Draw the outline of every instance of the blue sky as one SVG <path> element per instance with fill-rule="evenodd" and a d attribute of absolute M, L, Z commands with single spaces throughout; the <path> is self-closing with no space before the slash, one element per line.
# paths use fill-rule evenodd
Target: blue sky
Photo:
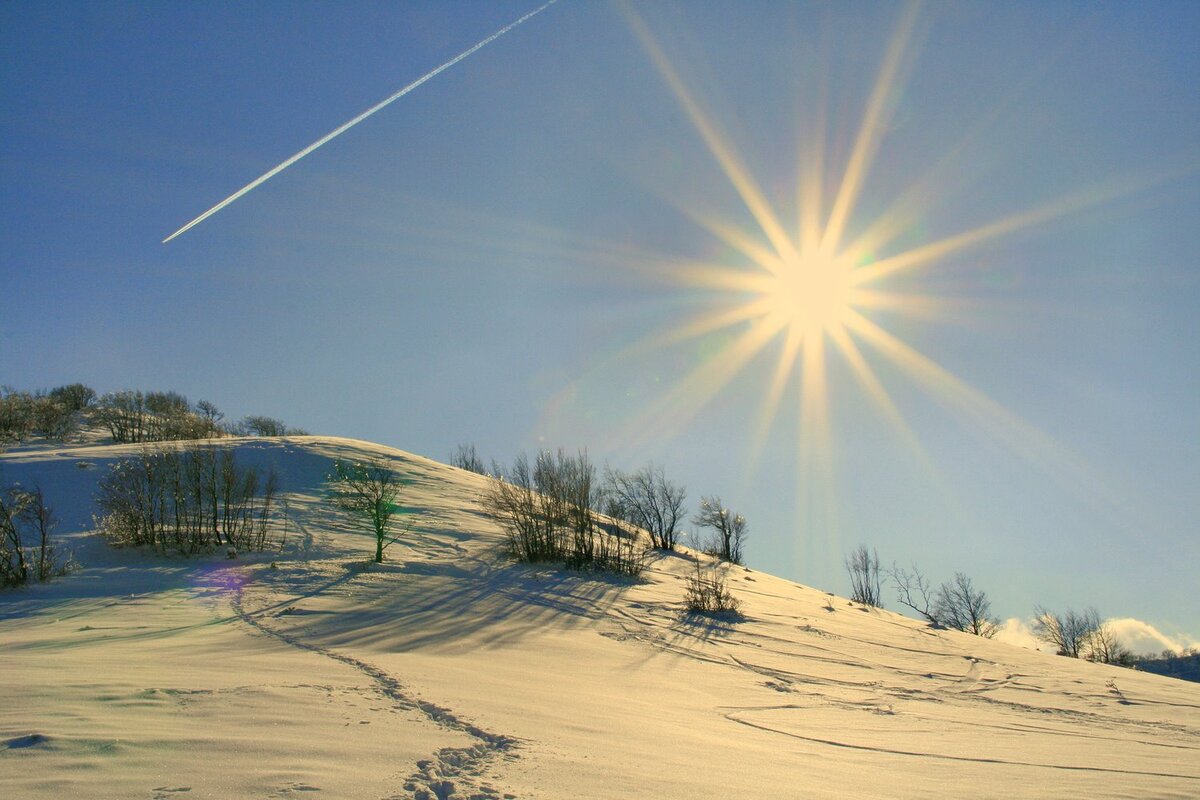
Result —
<path fill-rule="evenodd" d="M 989 592 L 1001 616 L 1028 616 L 1034 606 L 1089 606 L 1199 638 L 1200 486 L 1200 224 L 1200 9 L 1193 3 L 928 3 L 914 13 L 897 4 L 682 3 L 624 4 L 562 0 L 164 246 L 162 238 L 301 148 L 535 7 L 536 3 L 7 3 L 1 8 L 0 235 L 4 312 L 0 320 L 0 382 L 28 389 L 81 380 L 101 389 L 167 388 L 212 401 L 233 416 L 264 412 L 319 433 L 362 437 L 444 460 L 459 441 L 501 460 L 541 446 L 587 447 L 594 459 L 628 469 L 653 458 L 698 497 L 717 492 L 751 522 L 750 565 L 843 592 L 842 553 L 863 541 L 886 561 L 917 562 L 939 581 L 962 569 Z M 742 360 L 731 357 L 753 319 L 670 338 L 755 296 L 746 286 L 720 289 L 681 277 L 681 264 L 751 275 L 761 268 L 719 228 L 769 251 L 773 243 L 719 158 L 722 147 L 793 240 L 807 209 L 798 187 L 818 186 L 817 217 L 829 219 L 890 51 L 896 68 L 879 97 L 865 171 L 845 215 L 845 243 L 895 220 L 894 234 L 854 253 L 855 266 L 868 266 L 1006 220 L 1001 231 L 872 282 L 880 303 L 856 311 L 923 360 L 899 357 L 858 330 L 849 332 L 880 394 L 828 336 L 817 336 L 824 367 L 786 356 L 782 333 Z M 763 406 L 779 371 L 788 376 L 772 415 Z M 707 381 L 732 364 L 722 386 Z"/>

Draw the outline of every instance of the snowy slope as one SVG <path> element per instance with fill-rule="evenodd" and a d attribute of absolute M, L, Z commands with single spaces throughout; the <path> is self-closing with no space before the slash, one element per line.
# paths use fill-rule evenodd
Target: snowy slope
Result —
<path fill-rule="evenodd" d="M 338 797 L 571 798 L 1200 796 L 1200 686 L 1153 675 L 1063 659 L 925 625 L 756 571 L 733 567 L 729 582 L 744 604 L 745 620 L 732 623 L 686 617 L 681 603 L 689 553 L 656 555 L 642 583 L 603 579 L 512 563 L 503 556 L 501 531 L 478 507 L 483 478 L 389 448 L 329 437 L 234 440 L 241 460 L 278 466 L 293 519 L 284 553 L 186 561 L 109 548 L 90 534 L 91 493 L 106 464 L 136 447 L 27 448 L 0 455 L 4 481 L 40 482 L 84 568 L 64 580 L 0 594 L 0 797 Z M 366 565 L 373 539 L 324 507 L 321 483 L 332 458 L 386 455 L 409 482 L 402 499 L 412 530 L 383 566 Z"/>

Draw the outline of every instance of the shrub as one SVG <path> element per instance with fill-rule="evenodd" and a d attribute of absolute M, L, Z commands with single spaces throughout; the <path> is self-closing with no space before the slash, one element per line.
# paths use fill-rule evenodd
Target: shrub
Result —
<path fill-rule="evenodd" d="M 695 573 L 687 578 L 684 599 L 685 607 L 688 612 L 710 615 L 735 615 L 740 613 L 741 602 L 727 589 L 725 573 L 715 566 L 703 570 L 698 559 L 695 564 Z"/>
<path fill-rule="evenodd" d="M 546 450 L 539 453 L 532 468 L 525 454 L 519 455 L 510 471 L 497 470 L 483 497 L 484 506 L 506 531 L 510 553 L 523 562 L 561 562 L 570 569 L 599 571 L 634 576 L 640 575 L 646 563 L 646 550 L 636 532 L 621 531 L 620 526 L 600 520 L 598 509 L 604 502 L 604 491 L 585 452 L 570 457 L 560 450 L 556 453 Z"/>

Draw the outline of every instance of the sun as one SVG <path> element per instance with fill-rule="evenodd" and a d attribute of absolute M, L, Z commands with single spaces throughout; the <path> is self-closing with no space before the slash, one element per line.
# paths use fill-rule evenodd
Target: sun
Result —
<path fill-rule="evenodd" d="M 855 299 L 851 265 L 844 259 L 817 253 L 798 257 L 781 263 L 777 272 L 764 279 L 760 290 L 767 305 L 767 315 L 772 323 L 792 335 L 805 339 L 839 331 L 850 321 Z"/>
<path fill-rule="evenodd" d="M 797 526 L 826 542 L 826 557 L 840 559 L 836 486 L 840 440 L 835 422 L 844 392 L 857 391 L 935 481 L 946 480 L 905 411 L 921 398 L 953 414 L 1036 468 L 1075 489 L 1099 482 L 1088 464 L 1041 431 L 888 329 L 887 323 L 933 321 L 957 309 L 955 297 L 940 297 L 918 279 L 921 272 L 974 246 L 1096 206 L 1171 178 L 1175 170 L 1106 181 L 943 237 L 904 242 L 937 198 L 938 181 L 963 162 L 956 147 L 891 200 L 872 199 L 882 210 L 867 219 L 858 207 L 872 166 L 887 131 L 919 7 L 910 3 L 901 11 L 844 162 L 837 164 L 828 145 L 824 102 L 818 104 L 800 136 L 794 197 L 770 196 L 632 7 L 622 6 L 633 31 L 742 205 L 735 213 L 713 211 L 708 198 L 658 192 L 705 235 L 703 249 L 683 255 L 633 250 L 615 258 L 606 250 L 599 263 L 629 270 L 677 291 L 683 315 L 668 314 L 654 330 L 606 358 L 588 377 L 606 375 L 609 367 L 624 374 L 648 352 L 664 352 L 684 367 L 648 393 L 609 438 L 612 449 L 638 452 L 645 444 L 678 438 L 728 388 L 750 383 L 745 410 L 747 482 L 767 449 L 792 448 L 796 467 L 795 499 Z M 920 392 L 894 396 L 890 384 L 898 379 Z M 553 405 L 567 403 L 581 385 L 574 381 Z"/>

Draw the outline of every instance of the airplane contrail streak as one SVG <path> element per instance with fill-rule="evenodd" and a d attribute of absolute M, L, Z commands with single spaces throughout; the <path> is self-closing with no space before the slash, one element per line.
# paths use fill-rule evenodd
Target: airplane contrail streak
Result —
<path fill-rule="evenodd" d="M 273 168 L 188 223 L 164 239 L 162 243 L 167 243 L 224 208 L 264 182 L 344 132 L 482 48 L 543 11 L 558 0 L 549 0 L 543 5 L 519 18 L 438 67 L 429 72 L 337 128 Z"/>

